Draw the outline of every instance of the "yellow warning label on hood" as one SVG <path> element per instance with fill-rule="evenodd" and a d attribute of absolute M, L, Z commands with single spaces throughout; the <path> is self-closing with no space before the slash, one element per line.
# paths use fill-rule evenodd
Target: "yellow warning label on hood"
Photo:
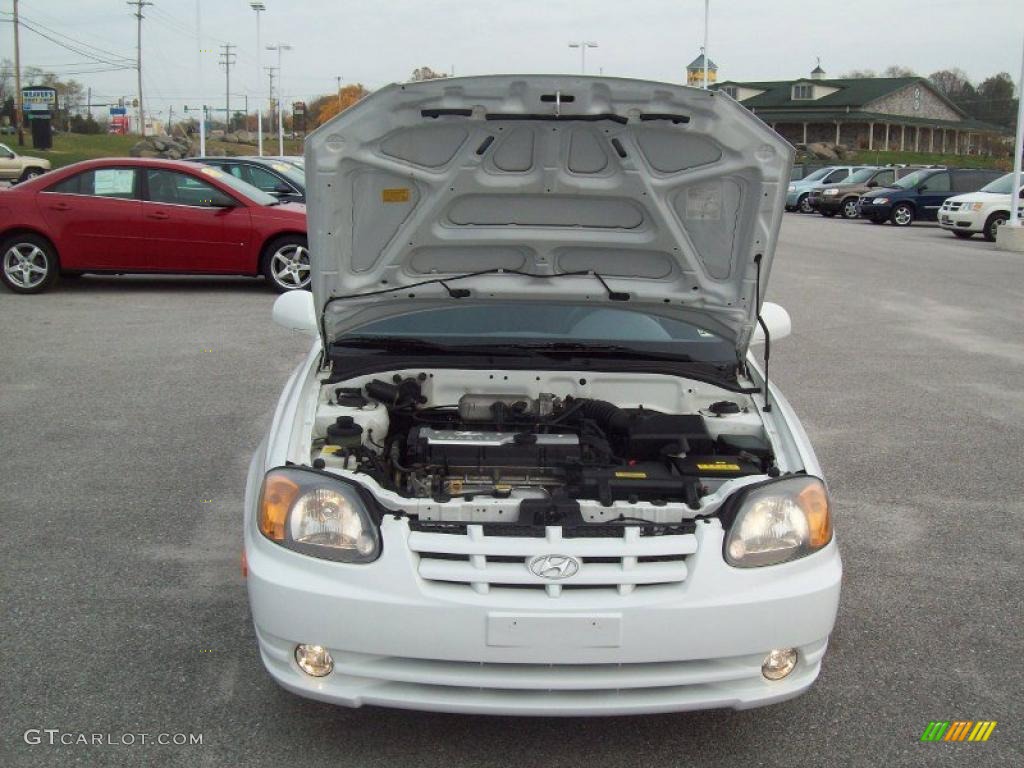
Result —
<path fill-rule="evenodd" d="M 386 188 L 382 190 L 382 202 L 387 203 L 402 203 L 409 202 L 410 198 L 410 188 Z"/>
<path fill-rule="evenodd" d="M 647 479 L 647 473 L 639 471 L 617 471 L 614 473 L 616 478 L 625 479 Z"/>

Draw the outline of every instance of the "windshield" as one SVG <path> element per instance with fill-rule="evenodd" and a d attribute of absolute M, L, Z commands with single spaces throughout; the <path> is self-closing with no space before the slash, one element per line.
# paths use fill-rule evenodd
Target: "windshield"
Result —
<path fill-rule="evenodd" d="M 819 180 L 834 169 L 831 167 L 826 167 L 818 170 L 801 179 L 801 181 L 812 181 Z"/>
<path fill-rule="evenodd" d="M 978 191 L 982 192 L 1000 194 L 1012 194 L 1013 182 L 1013 173 L 1009 173 L 984 186 Z"/>
<path fill-rule="evenodd" d="M 903 189 L 910 189 L 919 185 L 936 172 L 934 169 L 928 169 L 924 170 L 920 170 L 910 174 L 895 182 L 894 186 Z"/>
<path fill-rule="evenodd" d="M 368 339 L 378 339 L 385 344 L 390 340 L 411 340 L 454 348 L 461 346 L 488 346 L 496 353 L 525 346 L 554 348 L 611 347 L 635 359 L 644 353 L 702 362 L 735 362 L 735 347 L 717 335 L 702 328 L 677 320 L 624 309 L 543 302 L 501 302 L 478 306 L 458 306 L 423 310 L 369 323 L 352 330 L 335 343 L 341 347 L 357 338 L 363 344 Z"/>
<path fill-rule="evenodd" d="M 288 161 L 275 161 L 271 164 L 273 169 L 287 178 L 301 189 L 305 189 L 305 175 L 301 168 Z"/>
<path fill-rule="evenodd" d="M 845 181 L 845 183 L 860 183 L 868 180 L 876 173 L 877 169 L 871 168 L 865 168 L 857 171 L 850 175 Z"/>
<path fill-rule="evenodd" d="M 200 169 L 202 173 L 211 176 L 257 204 L 264 205 L 277 205 L 281 202 L 275 197 L 219 169 L 207 166 Z"/>

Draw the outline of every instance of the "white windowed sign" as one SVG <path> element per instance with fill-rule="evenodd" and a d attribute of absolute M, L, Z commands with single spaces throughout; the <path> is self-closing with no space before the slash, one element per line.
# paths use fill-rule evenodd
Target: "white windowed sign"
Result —
<path fill-rule="evenodd" d="M 133 190 L 134 171 L 128 169 L 101 169 L 94 172 L 94 194 L 112 196 L 131 195 Z"/>

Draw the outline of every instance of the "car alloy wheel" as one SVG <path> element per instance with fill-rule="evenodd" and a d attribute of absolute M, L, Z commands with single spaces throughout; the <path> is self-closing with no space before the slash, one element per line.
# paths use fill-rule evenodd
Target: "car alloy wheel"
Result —
<path fill-rule="evenodd" d="M 270 261 L 270 270 L 274 280 L 282 288 L 286 290 L 294 290 L 306 288 L 310 282 L 310 272 L 309 253 L 307 247 L 294 243 L 288 243 L 280 246 L 273 254 Z"/>
<path fill-rule="evenodd" d="M 21 181 L 27 181 L 42 175 L 43 174 L 43 170 L 32 168 L 34 169 L 28 169 L 22 174 Z"/>
<path fill-rule="evenodd" d="M 31 290 L 37 288 L 46 280 L 50 273 L 51 265 L 48 256 L 40 247 L 32 242 L 15 242 L 10 244 L 3 257 L 3 267 L 6 278 L 17 288 L 25 290 Z"/>
<path fill-rule="evenodd" d="M 899 205 L 893 212 L 892 217 L 895 224 L 899 226 L 909 226 L 913 220 L 913 214 L 910 208 L 905 205 Z"/>
<path fill-rule="evenodd" d="M 856 200 L 848 200 L 843 205 L 843 217 L 849 219 L 854 219 L 859 216 L 859 212 L 857 202 Z"/>
<path fill-rule="evenodd" d="M 804 195 L 799 199 L 798 205 L 800 212 L 805 213 L 811 213 L 813 209 L 812 209 L 810 204 L 809 195 Z"/>

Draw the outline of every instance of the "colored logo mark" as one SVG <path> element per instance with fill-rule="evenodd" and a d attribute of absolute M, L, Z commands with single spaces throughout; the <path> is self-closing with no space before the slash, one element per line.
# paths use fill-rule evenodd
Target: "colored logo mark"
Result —
<path fill-rule="evenodd" d="M 923 742 L 952 741 L 960 742 L 965 741 L 978 742 L 987 741 L 997 725 L 997 721 L 930 721 L 919 739 Z"/>

